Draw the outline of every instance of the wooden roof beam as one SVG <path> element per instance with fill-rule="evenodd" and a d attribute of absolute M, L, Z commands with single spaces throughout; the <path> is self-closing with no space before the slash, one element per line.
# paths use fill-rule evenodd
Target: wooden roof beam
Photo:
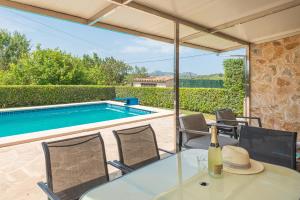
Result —
<path fill-rule="evenodd" d="M 115 9 L 116 9 L 120 6 L 125 5 L 129 3 L 134 0 L 127 0 L 121 1 L 119 0 L 118 3 L 113 3 L 109 4 L 109 5 L 98 12 L 90 18 L 88 20 L 88 25 L 93 25 L 99 21 L 103 18 L 115 11 Z"/>
<path fill-rule="evenodd" d="M 59 12 L 42 8 L 30 5 L 8 0 L 0 0 L 0 6 L 3 6 L 16 9 L 25 11 L 33 13 L 47 16 L 65 20 L 74 22 L 87 25 L 88 23 L 88 19 L 86 19 L 79 17 Z M 126 33 L 137 36 L 143 37 L 160 41 L 170 43 L 174 43 L 174 40 L 172 38 L 168 38 L 156 35 L 130 29 L 123 27 L 107 24 L 99 22 L 95 22 L 94 26 L 114 31 Z M 220 50 L 204 46 L 192 44 L 187 42 L 183 42 L 181 45 L 190 47 L 214 52 L 220 52 Z"/>
<path fill-rule="evenodd" d="M 2 6 L 12 8 L 29 12 L 42 15 L 53 17 L 75 22 L 83 24 L 87 24 L 87 20 L 83 18 L 76 16 L 59 12 L 39 7 L 26 4 L 18 2 L 7 0 L 0 0 L 0 6 Z"/>
<path fill-rule="evenodd" d="M 290 9 L 295 7 L 300 6 L 300 0 L 293 0 L 295 1 L 288 2 L 259 12 L 246 16 L 240 18 L 223 24 L 217 26 L 210 29 L 209 32 L 212 34 L 219 32 L 225 29 L 233 27 L 237 25 L 242 24 L 259 19 L 285 10 Z M 200 31 L 202 32 L 195 33 L 181 38 L 181 42 L 184 42 L 189 41 L 198 38 L 202 36 L 207 35 L 207 34 L 208 33 Z"/>
<path fill-rule="evenodd" d="M 133 35 L 151 39 L 155 40 L 172 44 L 174 43 L 174 40 L 171 38 L 164 37 L 146 33 L 139 31 L 126 28 L 118 26 L 108 24 L 100 22 L 98 22 L 93 26 L 102 27 L 100 28 L 108 29 L 114 31 L 126 33 Z M 201 45 L 197 45 L 187 42 L 182 42 L 181 45 L 184 46 L 192 48 L 204 50 L 213 52 L 220 53 L 221 51 L 221 50 L 208 47 Z"/>
<path fill-rule="evenodd" d="M 221 32 L 211 33 L 211 29 L 202 25 L 197 24 L 193 22 L 180 18 L 168 13 L 163 12 L 147 6 L 140 4 L 136 2 L 131 2 L 124 6 L 126 6 L 142 11 L 146 13 L 158 16 L 172 21 L 177 22 L 183 25 L 188 26 L 197 30 L 203 32 L 214 35 L 221 38 L 225 39 L 245 45 L 249 45 L 249 42 L 229 35 Z M 118 3 L 118 0 L 109 0 L 112 2 Z"/>

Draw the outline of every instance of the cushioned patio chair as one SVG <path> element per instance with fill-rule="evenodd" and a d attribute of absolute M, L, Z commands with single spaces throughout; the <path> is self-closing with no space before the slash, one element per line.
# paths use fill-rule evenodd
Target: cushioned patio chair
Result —
<path fill-rule="evenodd" d="M 237 139 L 239 134 L 238 133 L 238 126 L 240 125 L 244 125 L 248 126 L 248 121 L 246 120 L 245 119 L 255 120 L 257 120 L 258 126 L 261 127 L 262 127 L 260 118 L 256 117 L 252 117 L 238 116 L 237 118 L 231 109 L 221 109 L 216 111 L 216 119 L 217 123 L 225 124 L 231 126 L 232 126 L 232 128 L 224 127 L 222 127 L 219 129 L 220 133 L 232 136 Z M 242 119 L 243 119 L 245 120 L 239 120 Z"/>
<path fill-rule="evenodd" d="M 120 161 L 114 161 L 115 163 L 120 165 L 120 167 L 123 167 L 128 170 L 129 169 L 134 170 L 149 164 L 156 161 L 160 160 L 160 156 L 159 151 L 162 151 L 169 154 L 173 154 L 174 153 L 158 148 L 158 147 L 154 130 L 153 129 L 150 124 L 148 125 L 141 126 L 120 130 L 114 130 L 113 133 L 116 138 L 118 146 L 119 156 Z"/>
<path fill-rule="evenodd" d="M 247 126 L 241 126 L 240 134 L 239 145 L 240 146 L 248 150 L 250 157 L 256 160 L 268 163 L 284 166 L 292 169 L 296 169 L 296 150 L 297 132 L 291 132 L 276 130 Z"/>
<path fill-rule="evenodd" d="M 182 116 L 179 118 L 180 126 L 180 145 L 186 148 L 204 149 L 208 149 L 210 142 L 211 136 L 209 132 L 209 126 L 208 126 L 204 117 L 202 113 L 198 113 L 200 114 L 197 114 Z M 223 136 L 219 136 L 219 142 L 220 146 L 231 145 L 237 145 L 238 141 L 235 139 L 229 137 Z M 226 125 L 220 124 L 214 124 L 218 127 L 231 127 Z"/>
<path fill-rule="evenodd" d="M 44 141 L 42 144 L 45 155 L 46 167 L 47 183 L 41 182 L 37 183 L 40 187 L 47 195 L 50 200 L 78 200 L 82 194 L 94 187 L 109 181 L 109 176 L 108 172 L 104 144 L 101 136 L 99 133 L 90 135 L 78 137 L 46 143 Z"/>

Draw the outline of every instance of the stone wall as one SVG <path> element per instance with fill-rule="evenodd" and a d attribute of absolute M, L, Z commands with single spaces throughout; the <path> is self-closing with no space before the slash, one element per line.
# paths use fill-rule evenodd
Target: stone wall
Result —
<path fill-rule="evenodd" d="M 260 116 L 262 119 L 263 127 L 275 129 L 278 129 L 298 132 L 298 140 L 300 140 L 300 35 L 289 37 L 275 41 L 252 45 L 250 49 L 250 61 L 251 65 L 250 74 L 250 82 L 251 86 L 250 99 L 250 112 L 252 116 Z"/>

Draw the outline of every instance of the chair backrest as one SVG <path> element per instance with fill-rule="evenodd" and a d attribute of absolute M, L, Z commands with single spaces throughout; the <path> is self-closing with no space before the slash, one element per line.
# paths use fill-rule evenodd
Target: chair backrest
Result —
<path fill-rule="evenodd" d="M 57 141 L 46 143 L 42 143 L 45 155 L 46 164 L 47 182 L 49 188 L 62 200 L 69 200 L 78 199 L 83 193 L 96 186 L 109 181 L 104 144 L 101 136 L 99 133 L 90 135 L 78 137 Z"/>
<path fill-rule="evenodd" d="M 150 125 L 143 125 L 145 126 L 140 126 L 127 129 L 119 130 L 114 130 L 113 132 L 115 136 L 117 141 L 119 154 L 120 162 L 134 169 L 144 166 L 160 159 L 156 138 L 154 131 Z"/>
<path fill-rule="evenodd" d="M 181 116 L 179 119 L 181 129 L 185 129 L 192 130 L 208 132 L 209 130 L 208 125 L 207 127 L 206 121 L 202 113 L 198 113 L 198 114 L 187 115 L 185 116 Z M 187 142 L 190 138 L 201 137 L 201 135 L 199 136 L 199 134 L 188 133 L 183 131 L 182 134 L 182 142 L 183 144 Z"/>
<path fill-rule="evenodd" d="M 275 130 L 256 127 L 242 126 L 240 133 L 239 145 L 244 148 L 247 149 L 251 158 L 264 162 L 275 164 L 283 166 L 294 169 L 296 169 L 296 148 L 297 132 L 291 132 Z"/>
<path fill-rule="evenodd" d="M 219 122 L 223 123 L 222 120 L 236 120 L 236 116 L 235 115 L 231 109 L 221 109 L 216 111 L 216 119 L 219 124 Z M 224 122 L 224 124 L 233 126 L 237 126 L 239 124 L 236 122 Z"/>

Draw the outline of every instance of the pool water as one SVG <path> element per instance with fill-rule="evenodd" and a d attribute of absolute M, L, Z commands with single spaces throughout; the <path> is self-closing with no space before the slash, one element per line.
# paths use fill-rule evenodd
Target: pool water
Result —
<path fill-rule="evenodd" d="M 98 103 L 96 104 L 92 104 L 78 105 L 59 107 L 54 107 L 43 109 L 22 110 L 16 111 L 10 111 L 0 112 L 0 137 L 16 135 L 33 132 L 80 125 L 91 123 L 99 122 L 130 117 L 141 115 L 145 115 L 153 112 L 150 111 L 132 108 L 124 106 L 120 106 L 112 104 L 104 103 Z"/>

